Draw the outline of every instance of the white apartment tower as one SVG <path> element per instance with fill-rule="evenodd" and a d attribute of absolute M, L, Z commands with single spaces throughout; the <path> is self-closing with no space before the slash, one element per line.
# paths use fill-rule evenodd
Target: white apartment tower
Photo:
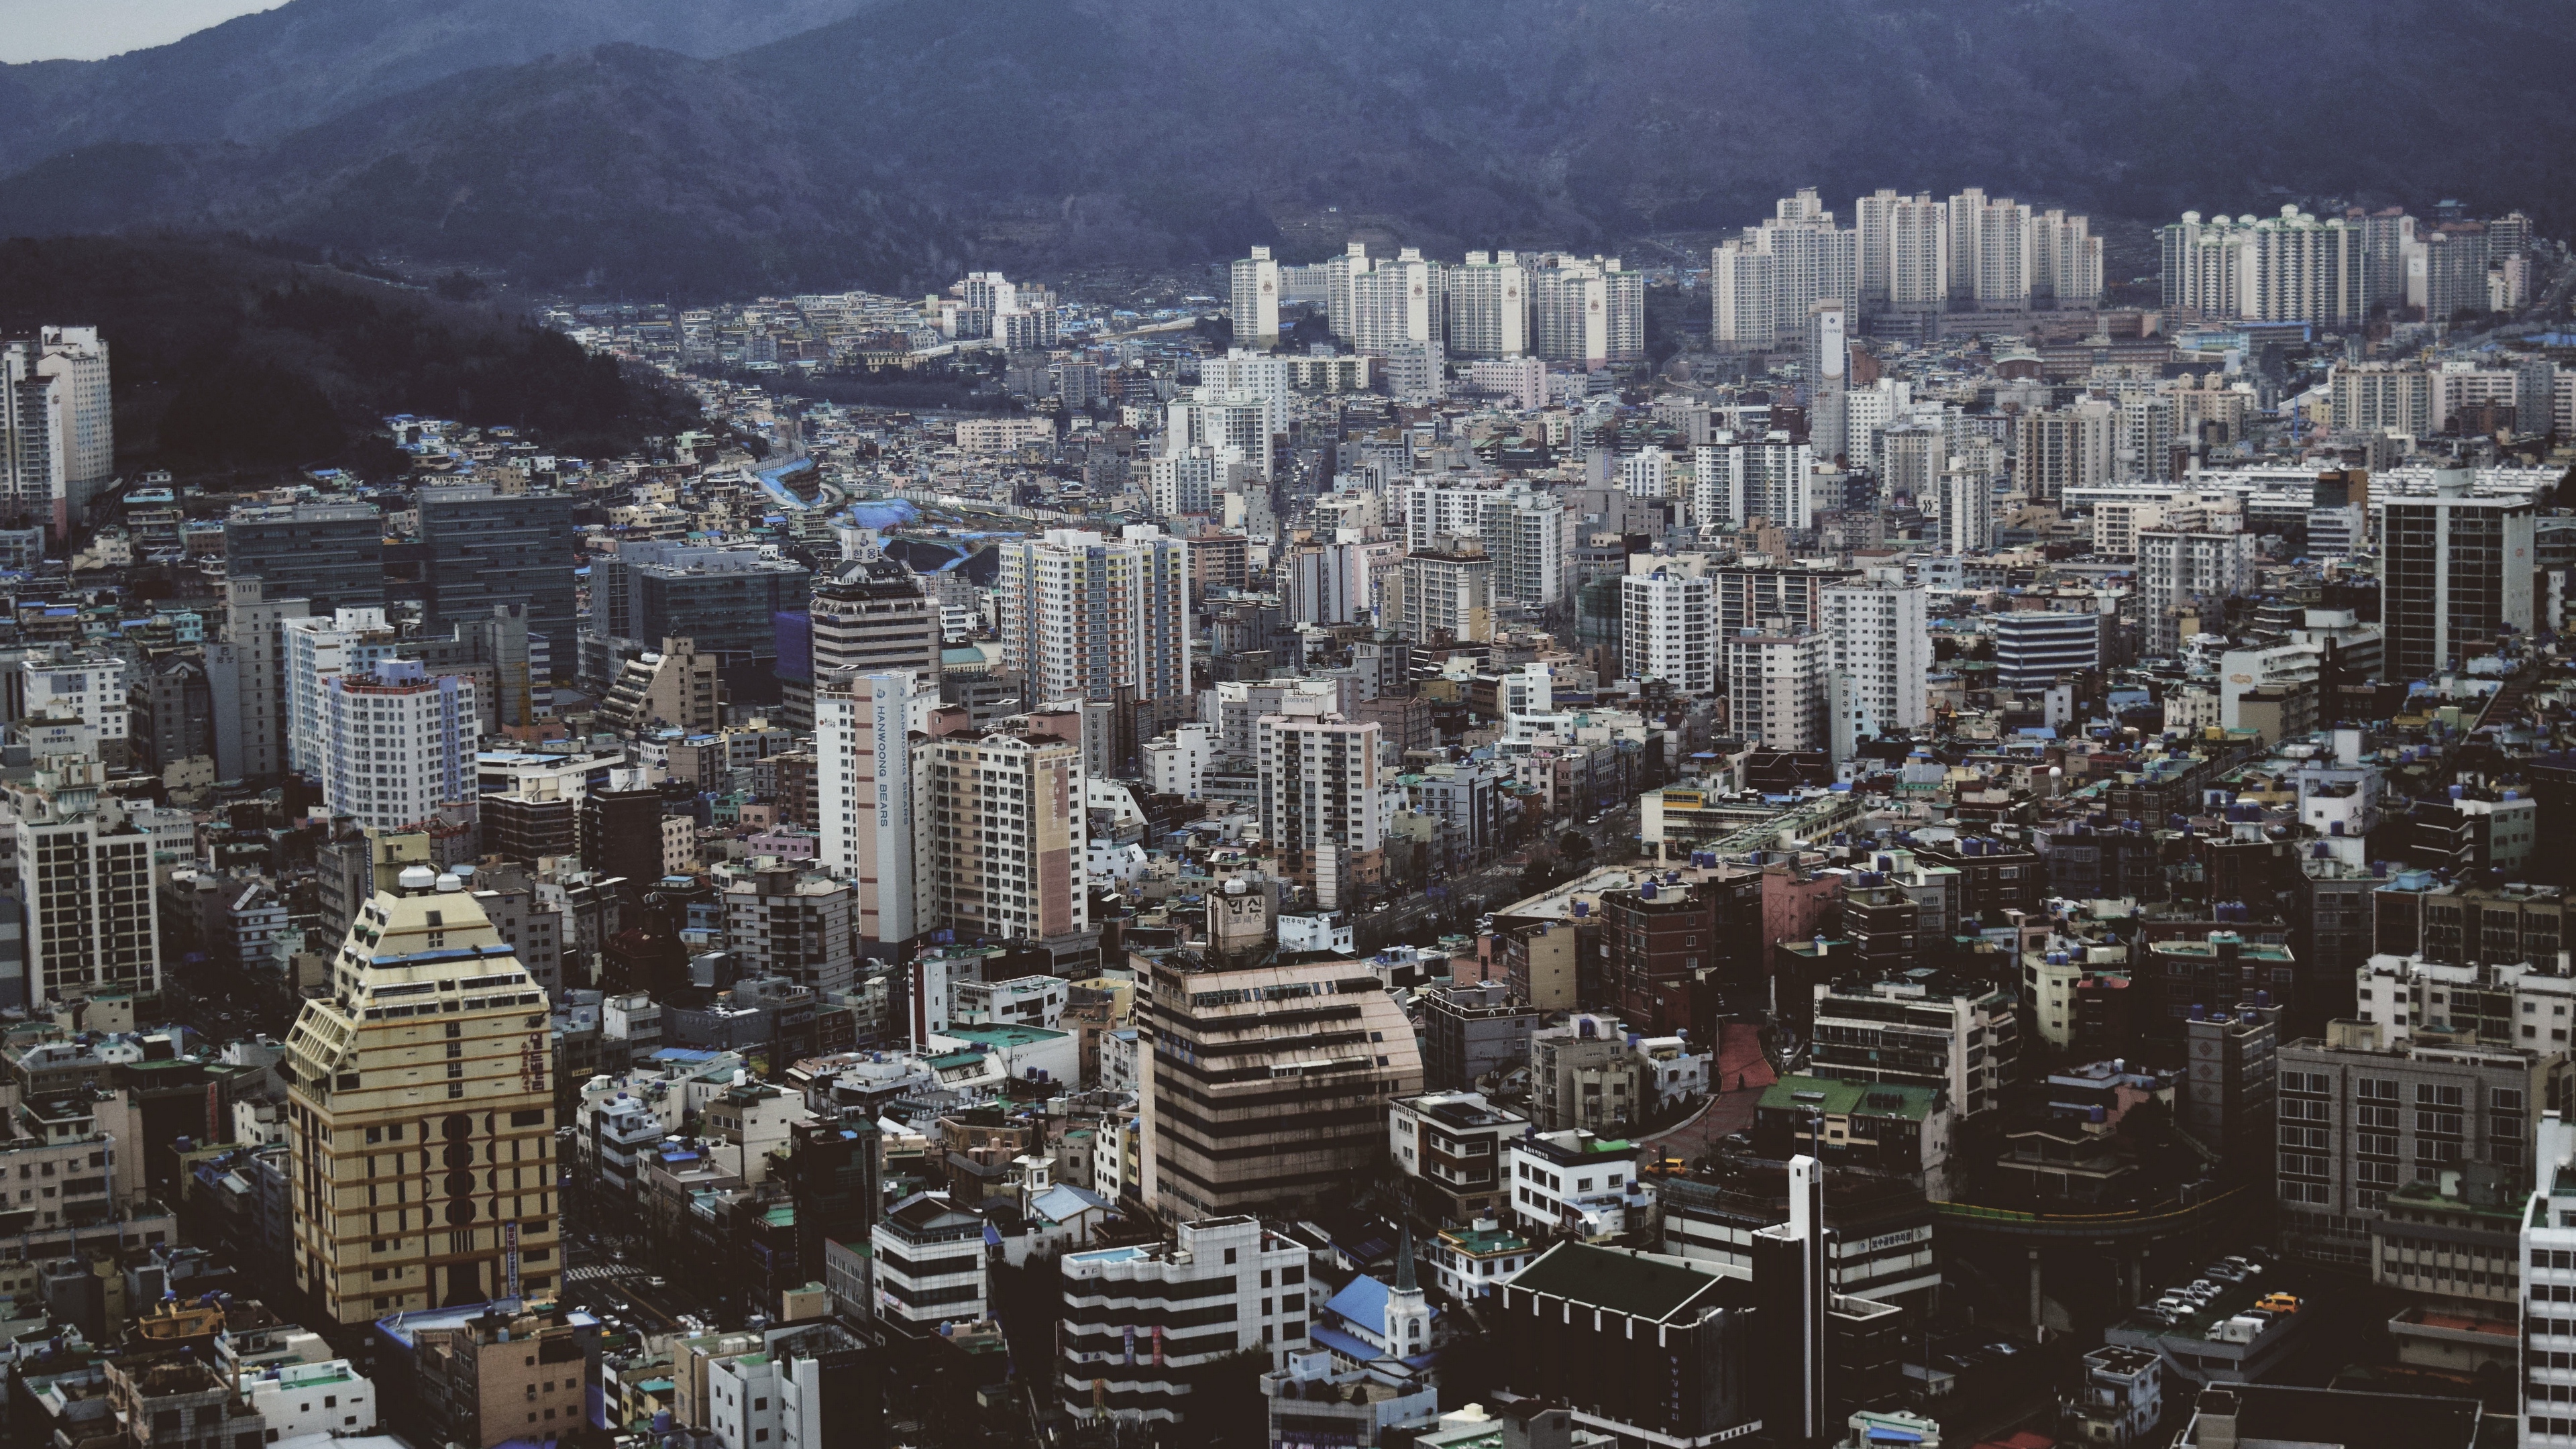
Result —
<path fill-rule="evenodd" d="M 1922 193 L 1908 198 L 1892 189 L 1883 189 L 1855 202 L 1856 289 L 1858 305 L 1865 311 L 1941 311 L 1949 296 L 1949 227 L 1946 204 Z"/>
<path fill-rule="evenodd" d="M 1832 665 L 1831 639 L 1826 633 L 1775 620 L 1725 639 L 1723 662 L 1730 707 L 1730 728 L 1735 735 L 1771 750 L 1807 751 L 1827 749 L 1831 736 L 1827 686 Z"/>
<path fill-rule="evenodd" d="M 1920 587 L 1876 584 L 1840 584 L 1827 587 L 1822 595 L 1825 634 L 1829 640 L 1836 714 L 1834 734 L 1839 746 L 1848 730 L 1854 736 L 1881 735 L 1891 728 L 1913 730 L 1929 724 L 1928 683 L 1931 651 L 1926 591 Z"/>
<path fill-rule="evenodd" d="M 0 501 L 31 519 L 40 519 L 57 539 L 85 515 L 90 498 L 114 479 L 114 440 L 108 345 L 95 328 L 47 326 L 26 338 L 0 341 Z"/>
<path fill-rule="evenodd" d="M 1530 275 L 1532 349 L 1547 362 L 1588 370 L 1633 364 L 1643 360 L 1643 275 L 1623 268 L 1621 259 L 1545 254 Z"/>
<path fill-rule="evenodd" d="M 2094 486 L 2111 480 L 2117 416 L 2107 400 L 2084 399 L 2065 409 L 2036 409 L 2023 412 L 2016 427 L 2016 488 L 2034 503 L 2054 505 L 2066 497 L 2069 489 Z"/>
<path fill-rule="evenodd" d="M 1697 695 L 1712 692 L 1716 685 L 1717 641 L 1714 583 L 1681 559 L 1653 560 L 1643 554 L 1632 558 L 1632 571 L 1621 579 L 1623 671 L 1638 680 L 1664 680 L 1681 692 Z"/>
<path fill-rule="evenodd" d="M 337 609 L 331 617 L 310 616 L 285 619 L 280 624 L 285 685 L 287 769 L 310 779 L 324 775 L 329 754 L 324 714 L 329 683 L 347 673 L 371 674 L 379 662 L 397 657 L 399 636 L 381 608 Z"/>
<path fill-rule="evenodd" d="M 1438 342 L 1442 336 L 1439 315 L 1441 288 L 1438 263 L 1426 261 L 1416 248 L 1403 248 L 1395 260 L 1383 261 L 1351 278 L 1352 316 L 1349 338 L 1355 352 L 1384 354 L 1407 346 Z"/>
<path fill-rule="evenodd" d="M 1858 306 L 1856 239 L 1854 231 L 1836 226 L 1832 210 L 1822 207 L 1814 190 L 1806 189 L 1777 203 L 1774 217 L 1721 244 L 1713 253 L 1711 278 L 1713 342 L 1720 350 L 1757 351 L 1797 341 L 1813 303 L 1831 298 Z"/>
<path fill-rule="evenodd" d="M 1382 727 L 1375 721 L 1356 723 L 1330 713 L 1314 716 L 1286 714 L 1264 716 L 1259 720 L 1257 764 L 1264 840 L 1280 849 L 1303 852 L 1332 847 L 1348 853 L 1374 851 L 1382 846 L 1385 826 L 1378 772 Z"/>
<path fill-rule="evenodd" d="M 332 674 L 319 689 L 319 739 L 325 805 L 336 815 L 348 815 L 362 825 L 391 829 L 426 821 L 438 806 L 472 802 L 477 794 L 476 752 L 480 722 L 473 681 L 457 676 L 430 677 L 418 660 L 381 659 L 369 673 Z"/>
<path fill-rule="evenodd" d="M 1266 347 L 1276 342 L 1279 334 L 1280 271 L 1267 246 L 1254 246 L 1249 257 L 1233 262 L 1231 272 L 1231 311 L 1236 341 L 1246 347 Z"/>
<path fill-rule="evenodd" d="M 1468 252 L 1462 265 L 1445 269 L 1447 340 L 1448 355 L 1466 358 L 1518 358 L 1529 350 L 1529 296 L 1527 271 L 1514 252 Z"/>
<path fill-rule="evenodd" d="M 1779 430 L 1757 439 L 1731 436 L 1693 450 L 1692 515 L 1696 522 L 1742 526 L 1765 519 L 1792 530 L 1813 527 L 1811 446 Z"/>
<path fill-rule="evenodd" d="M 2230 595 L 2249 591 L 2255 582 L 2253 537 L 2247 534 L 2148 529 L 2139 533 L 2138 600 L 2142 633 L 2149 653 L 2172 656 L 2182 647 L 2176 612 L 2186 606 L 2215 607 Z"/>
<path fill-rule="evenodd" d="M 1000 574 L 1003 668 L 1022 676 L 1031 699 L 1116 700 L 1120 688 L 1131 688 L 1137 701 L 1180 699 L 1189 696 L 1188 544 L 1149 525 L 1127 525 L 1118 540 L 1083 530 L 1049 530 L 1041 538 L 1004 544 Z"/>
<path fill-rule="evenodd" d="M 47 754 L 40 743 L 32 775 L 0 789 L 23 921 L 25 1006 L 76 999 L 107 991 L 153 992 L 162 984 L 151 836 L 131 822 L 123 802 L 103 791 L 107 776 L 84 727 L 64 726 L 66 750 Z"/>

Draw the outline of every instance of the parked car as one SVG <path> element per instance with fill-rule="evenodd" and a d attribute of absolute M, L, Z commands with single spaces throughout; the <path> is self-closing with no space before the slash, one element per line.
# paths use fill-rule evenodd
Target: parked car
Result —
<path fill-rule="evenodd" d="M 2284 1292 L 2273 1292 L 2257 1300 L 2256 1307 L 2283 1314 L 2295 1314 L 2300 1310 L 2301 1300 L 2294 1295 Z"/>

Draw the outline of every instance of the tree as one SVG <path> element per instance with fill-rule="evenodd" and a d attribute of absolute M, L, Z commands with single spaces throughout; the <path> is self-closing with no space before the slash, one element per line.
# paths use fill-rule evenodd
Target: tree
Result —
<path fill-rule="evenodd" d="M 1592 840 L 1580 831 L 1567 830 L 1558 842 L 1559 853 L 1570 861 L 1577 861 L 1588 857 L 1595 850 Z"/>

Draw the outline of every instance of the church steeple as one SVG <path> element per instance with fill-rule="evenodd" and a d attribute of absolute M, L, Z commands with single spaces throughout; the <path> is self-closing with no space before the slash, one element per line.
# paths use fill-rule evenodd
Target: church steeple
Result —
<path fill-rule="evenodd" d="M 1413 1242 L 1408 1224 L 1402 1228 L 1395 1268 L 1394 1288 L 1399 1291 L 1411 1291 L 1417 1288 Z"/>

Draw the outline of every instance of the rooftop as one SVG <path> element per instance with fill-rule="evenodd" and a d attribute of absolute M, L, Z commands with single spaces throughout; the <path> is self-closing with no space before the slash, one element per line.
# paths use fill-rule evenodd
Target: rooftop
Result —
<path fill-rule="evenodd" d="M 1750 1303 L 1750 1286 L 1674 1258 L 1562 1241 L 1523 1270 L 1509 1285 L 1513 1290 L 1543 1294 L 1656 1322 L 1692 1322 L 1698 1317 L 1697 1310 Z"/>

